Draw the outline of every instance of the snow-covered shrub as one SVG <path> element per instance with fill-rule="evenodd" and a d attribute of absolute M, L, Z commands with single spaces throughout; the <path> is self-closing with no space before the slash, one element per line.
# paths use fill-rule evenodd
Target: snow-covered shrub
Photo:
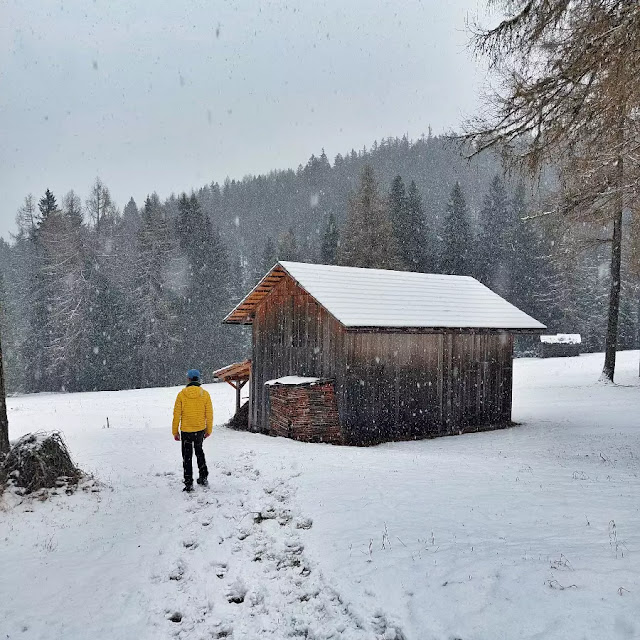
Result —
<path fill-rule="evenodd" d="M 248 430 L 249 412 L 249 402 L 245 402 L 241 407 L 237 413 L 231 418 L 227 424 L 228 427 L 233 429 L 240 430 Z"/>
<path fill-rule="evenodd" d="M 38 490 L 65 486 L 69 488 L 75 487 L 84 474 L 76 467 L 71 458 L 68 450 L 59 432 L 45 433 L 43 431 L 24 435 L 14 444 L 0 466 L 0 491 L 10 483 L 22 489 L 24 493 L 31 493 Z"/>

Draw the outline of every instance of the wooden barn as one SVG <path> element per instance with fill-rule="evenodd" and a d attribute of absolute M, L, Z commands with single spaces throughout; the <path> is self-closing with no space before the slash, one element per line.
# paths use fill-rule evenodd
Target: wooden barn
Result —
<path fill-rule="evenodd" d="M 253 325 L 248 428 L 253 431 L 284 435 L 298 439 L 361 445 L 393 440 L 413 439 L 504 427 L 511 423 L 512 367 L 514 333 L 541 333 L 546 327 L 521 311 L 471 277 L 404 272 L 288 262 L 279 262 L 225 318 L 224 323 Z"/>

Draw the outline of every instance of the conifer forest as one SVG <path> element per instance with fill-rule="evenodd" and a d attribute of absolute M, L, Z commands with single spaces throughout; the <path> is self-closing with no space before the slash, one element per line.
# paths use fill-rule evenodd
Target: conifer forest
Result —
<path fill-rule="evenodd" d="M 117 203 L 99 177 L 92 186 L 72 185 L 67 193 L 29 194 L 17 213 L 15 235 L 0 244 L 2 331 L 7 385 L 10 392 L 109 390 L 178 384 L 189 366 L 200 368 L 210 380 L 213 369 L 249 356 L 249 331 L 241 335 L 220 321 L 279 259 L 473 276 L 524 311 L 548 325 L 549 332 L 581 333 L 585 351 L 602 351 L 606 333 L 609 272 L 607 243 L 545 223 L 545 197 L 554 193 L 556 176 L 550 167 L 534 185 L 504 170 L 499 156 L 490 149 L 473 156 L 451 138 L 427 136 L 414 141 L 395 137 L 331 159 L 323 151 L 295 169 L 206 184 L 189 193 L 173 194 L 163 200 L 152 189 L 144 201 Z M 637 284 L 623 267 L 619 348 L 634 347 L 638 328 Z M 536 354 L 536 338 L 519 338 L 515 354 Z"/>

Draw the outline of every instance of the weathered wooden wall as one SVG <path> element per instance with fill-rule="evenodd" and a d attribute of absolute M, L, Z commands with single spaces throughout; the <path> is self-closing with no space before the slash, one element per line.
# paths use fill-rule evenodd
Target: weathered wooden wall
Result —
<path fill-rule="evenodd" d="M 345 341 L 347 371 L 343 384 L 341 418 L 346 442 L 376 442 L 386 440 L 419 438 L 508 425 L 511 415 L 513 338 L 510 334 L 418 333 L 363 333 L 347 332 Z"/>
<path fill-rule="evenodd" d="M 251 405 L 250 430 L 268 432 L 268 391 L 264 382 L 288 375 L 311 376 L 337 380 L 341 378 L 344 366 L 343 345 L 344 334 L 341 325 L 309 295 L 301 289 L 289 278 L 284 278 L 258 308 L 253 323 L 253 347 L 251 383 Z M 342 401 L 338 398 L 339 407 Z M 336 385 L 336 393 L 340 392 Z"/>
<path fill-rule="evenodd" d="M 388 440 L 419 438 L 508 425 L 511 415 L 513 335 L 488 333 L 349 332 L 289 278 L 284 278 L 257 309 L 253 324 L 253 354 L 250 429 L 268 432 L 269 407 L 266 381 L 288 375 L 313 376 L 333 379 L 344 438 L 347 443 L 366 444 Z"/>

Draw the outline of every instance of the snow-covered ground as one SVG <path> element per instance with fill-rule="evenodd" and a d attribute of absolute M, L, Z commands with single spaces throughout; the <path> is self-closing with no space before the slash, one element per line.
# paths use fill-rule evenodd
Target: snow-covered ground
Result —
<path fill-rule="evenodd" d="M 640 638 L 640 393 L 637 352 L 620 353 L 616 387 L 597 384 L 602 355 L 565 359 L 515 361 L 514 418 L 521 425 L 508 430 L 361 449 L 304 444 L 220 428 L 234 407 L 234 391 L 227 385 L 208 385 L 215 407 L 215 436 L 206 442 L 211 486 L 187 496 L 181 492 L 179 445 L 170 437 L 171 410 L 177 389 L 27 396 L 9 399 L 11 438 L 33 430 L 61 429 L 78 464 L 105 484 L 98 493 L 83 491 L 41 503 L 9 496 L 0 501 L 0 638 L 85 640 L 236 638 L 311 638 L 449 640 Z"/>

